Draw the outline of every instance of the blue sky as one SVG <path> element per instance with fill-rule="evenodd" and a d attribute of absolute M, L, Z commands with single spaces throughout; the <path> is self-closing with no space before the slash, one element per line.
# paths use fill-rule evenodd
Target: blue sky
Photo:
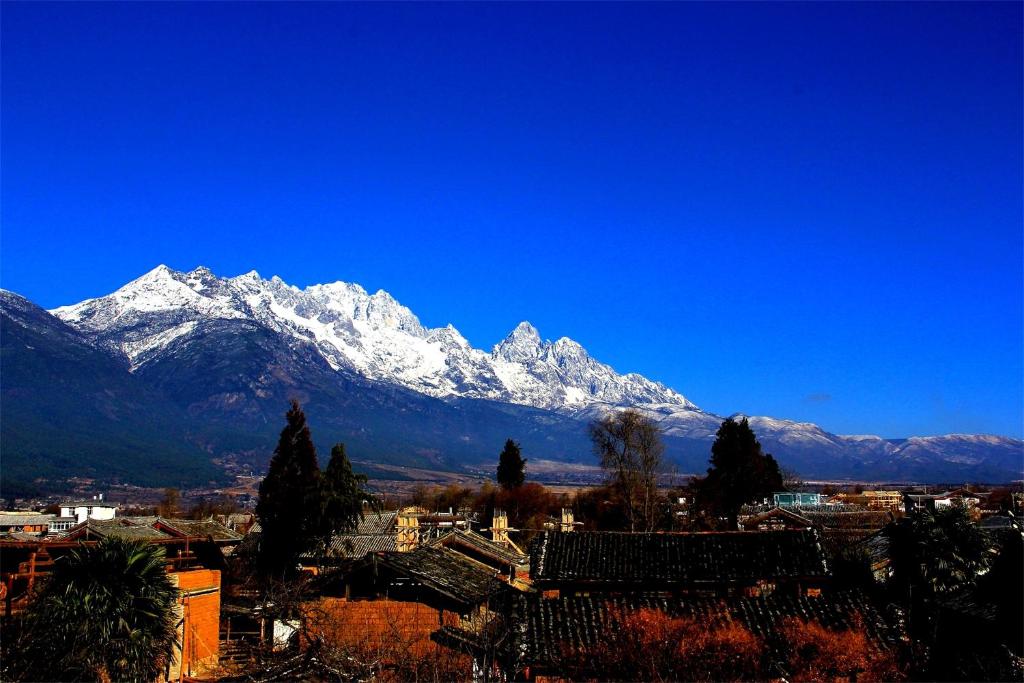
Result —
<path fill-rule="evenodd" d="M 550 339 L 570 335 L 619 371 L 636 371 L 675 387 L 705 409 L 811 420 L 834 432 L 900 436 L 957 432 L 1024 434 L 1024 302 L 1022 298 L 1022 5 L 1018 3 L 710 4 L 338 4 L 4 3 L 2 14 L 2 103 L 0 284 L 50 308 L 106 293 L 160 263 L 184 270 L 202 264 L 225 276 L 254 269 L 299 285 L 342 279 L 388 290 L 432 326 L 454 323 L 476 346 L 489 347 L 525 318 Z"/>

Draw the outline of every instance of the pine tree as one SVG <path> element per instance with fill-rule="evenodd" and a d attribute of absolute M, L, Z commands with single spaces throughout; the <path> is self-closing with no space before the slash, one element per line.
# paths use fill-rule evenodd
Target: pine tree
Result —
<path fill-rule="evenodd" d="M 766 497 L 783 488 L 783 478 L 778 464 L 770 454 L 763 454 L 762 447 L 745 417 L 738 422 L 729 417 L 720 426 L 713 445 L 707 477 L 696 484 L 698 504 L 718 514 L 724 514 L 728 519 L 731 530 L 738 528 L 738 511 L 744 505 Z"/>
<path fill-rule="evenodd" d="M 338 443 L 332 448 L 330 460 L 323 476 L 324 518 L 324 532 L 329 535 L 355 530 L 364 516 L 364 506 L 373 510 L 380 509 L 379 501 L 364 488 L 368 480 L 367 475 L 354 473 L 350 462 L 346 454 L 344 444 Z"/>
<path fill-rule="evenodd" d="M 260 485 L 256 514 L 262 529 L 258 561 L 263 571 L 272 576 L 281 577 L 294 571 L 301 554 L 314 548 L 322 536 L 322 522 L 323 501 L 317 456 L 305 416 L 298 403 L 293 400 L 286 416 L 287 423 L 281 434 L 266 476 Z"/>
<path fill-rule="evenodd" d="M 508 489 L 518 488 L 525 482 L 525 465 L 527 461 L 521 457 L 520 445 L 508 438 L 500 455 L 497 470 L 497 481 L 503 488 Z"/>

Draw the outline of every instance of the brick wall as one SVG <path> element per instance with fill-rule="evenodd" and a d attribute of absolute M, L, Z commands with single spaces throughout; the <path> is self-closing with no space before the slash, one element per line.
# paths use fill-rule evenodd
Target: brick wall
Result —
<path fill-rule="evenodd" d="M 171 573 L 181 592 L 178 610 L 181 622 L 178 628 L 178 636 L 181 649 L 178 660 L 171 668 L 171 679 L 177 679 L 179 673 L 194 675 L 217 665 L 219 653 L 220 609 L 220 593 L 221 579 L 219 570 L 198 569 Z"/>
<path fill-rule="evenodd" d="M 311 633 L 322 636 L 325 641 L 336 647 L 345 647 L 379 653 L 385 659 L 404 654 L 416 657 L 429 656 L 438 646 L 430 639 L 430 634 L 444 625 L 459 626 L 459 614 L 447 611 L 443 612 L 421 603 L 386 600 L 352 600 L 326 597 L 306 604 L 304 610 Z"/>

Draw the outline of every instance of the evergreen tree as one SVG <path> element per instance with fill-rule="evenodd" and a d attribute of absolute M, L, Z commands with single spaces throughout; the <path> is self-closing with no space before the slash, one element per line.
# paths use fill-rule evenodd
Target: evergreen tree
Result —
<path fill-rule="evenodd" d="M 746 418 L 738 422 L 729 417 L 722 423 L 716 435 L 707 476 L 695 485 L 699 505 L 714 513 L 727 516 L 731 530 L 738 528 L 738 512 L 743 505 L 762 499 L 783 488 L 783 478 L 778 464 L 770 454 L 764 454 L 762 448 Z"/>
<path fill-rule="evenodd" d="M 174 609 L 179 594 L 165 570 L 165 552 L 162 547 L 144 542 L 111 537 L 73 551 L 54 564 L 52 574 L 27 608 L 20 634 L 5 633 L 0 677 L 4 680 L 49 680 L 156 681 L 175 652 L 177 618 Z"/>
<path fill-rule="evenodd" d="M 286 416 L 287 423 L 282 431 L 266 476 L 260 484 L 256 514 L 262 529 L 258 559 L 261 569 L 268 575 L 281 577 L 294 571 L 301 554 L 314 548 L 323 535 L 323 501 L 317 456 L 305 416 L 298 403 L 293 400 Z"/>
<path fill-rule="evenodd" d="M 353 531 L 364 517 L 364 506 L 376 511 L 380 506 L 379 501 L 364 488 L 368 480 L 367 475 L 354 473 L 350 462 L 346 454 L 344 444 L 338 443 L 332 448 L 330 460 L 323 476 L 324 530 L 328 536 L 338 533 Z"/>
<path fill-rule="evenodd" d="M 527 461 L 521 457 L 520 445 L 508 438 L 499 458 L 497 469 L 497 482 L 505 489 L 517 488 L 523 485 L 525 478 L 525 465 Z"/>

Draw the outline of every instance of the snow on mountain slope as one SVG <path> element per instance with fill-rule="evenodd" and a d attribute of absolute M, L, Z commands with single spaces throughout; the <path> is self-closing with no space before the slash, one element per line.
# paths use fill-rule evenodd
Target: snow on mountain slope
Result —
<path fill-rule="evenodd" d="M 338 282 L 299 289 L 276 277 L 266 280 L 254 272 L 222 279 L 203 267 L 184 274 L 161 266 L 110 294 L 52 311 L 82 343 L 110 352 L 141 378 L 188 406 L 222 406 L 224 414 L 264 415 L 273 388 L 312 387 L 322 392 L 329 417 L 345 399 L 332 391 L 344 385 L 363 423 L 383 419 L 388 429 L 365 440 L 367 448 L 387 441 L 392 451 L 414 442 L 434 457 L 448 450 L 449 432 L 464 423 L 503 434 L 518 425 L 540 453 L 553 448 L 561 458 L 586 452 L 586 422 L 611 410 L 635 407 L 659 421 L 672 459 L 690 473 L 706 468 L 709 447 L 724 417 L 700 410 L 679 393 L 636 374 L 620 374 L 591 357 L 581 345 L 567 338 L 546 342 L 531 324 L 523 322 L 489 352 L 474 348 L 452 325 L 431 329 L 384 290 L 371 295 L 357 284 Z M 764 417 L 748 418 L 761 443 L 785 465 L 806 476 L 929 481 L 1006 480 L 1024 473 L 1024 443 L 1017 439 L 975 435 L 885 439 L 875 436 L 840 436 L 812 424 Z M 406 393 L 408 389 L 422 396 L 401 398 L 399 405 L 426 404 L 395 419 L 390 391 Z M 445 423 L 428 404 L 433 398 L 444 398 Z M 217 380 L 212 396 L 197 388 L 213 378 Z M 373 400 L 358 401 L 358 393 L 373 386 Z M 15 308 L 0 296 L 0 307 Z"/>
<path fill-rule="evenodd" d="M 251 320 L 275 332 L 309 341 L 335 370 L 350 371 L 372 380 L 394 383 L 434 397 L 481 398 L 569 412 L 592 404 L 623 406 L 652 403 L 696 409 L 684 396 L 637 374 L 622 375 L 591 357 L 581 345 L 565 337 L 554 342 L 542 341 L 536 329 L 524 321 L 489 353 L 472 347 L 452 325 L 428 330 L 411 311 L 382 290 L 370 295 L 360 285 L 338 282 L 299 289 L 275 277 L 267 281 L 254 272 L 231 278 L 219 278 L 203 266 L 186 274 L 160 266 L 111 294 L 52 310 L 53 314 L 108 349 L 123 355 L 134 370 L 171 349 L 174 341 L 187 337 L 199 322 L 211 320 Z"/>

